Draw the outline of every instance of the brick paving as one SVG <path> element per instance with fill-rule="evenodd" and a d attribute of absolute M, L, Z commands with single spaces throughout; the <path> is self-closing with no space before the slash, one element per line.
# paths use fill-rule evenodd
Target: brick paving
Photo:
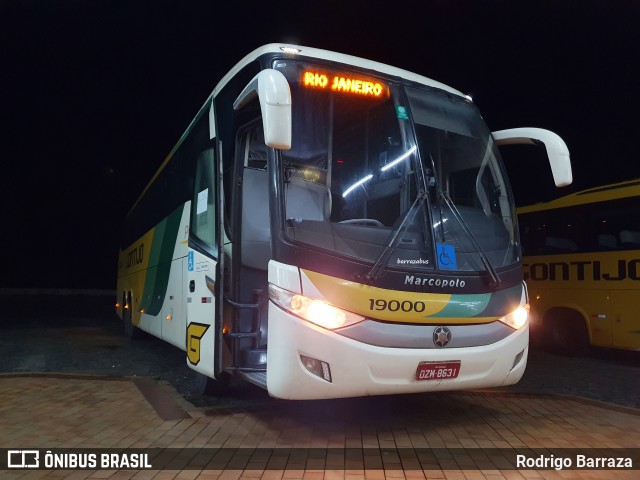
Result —
<path fill-rule="evenodd" d="M 230 397 L 208 400 L 194 396 L 189 389 L 191 372 L 184 363 L 184 353 L 162 342 L 142 341 L 145 348 L 127 343 L 121 336 L 121 324 L 113 321 L 110 301 L 105 303 L 104 316 L 86 314 L 95 311 L 97 301 L 47 299 L 42 305 L 31 298 L 24 302 L 12 301 L 17 311 L 0 317 L 0 371 L 17 373 L 0 374 L 0 448 L 26 448 L 241 449 L 235 456 L 236 463 L 168 470 L 0 470 L 0 479 L 92 479 L 331 480 L 379 480 L 474 479 L 504 480 L 640 478 L 640 470 L 591 470 L 509 469 L 494 458 L 489 469 L 478 459 L 490 449 L 557 449 L 640 448 L 640 411 L 637 355 L 628 359 L 602 351 L 596 358 L 562 358 L 533 349 L 524 379 L 517 385 L 499 391 L 429 394 L 306 402 L 288 402 L 271 399 L 261 390 L 237 386 Z M 443 452 L 437 459 L 419 453 L 420 448 Z M 304 449 L 326 449 L 325 453 L 305 453 Z M 609 401 L 618 405 L 589 400 L 574 395 Z"/>
<path fill-rule="evenodd" d="M 607 479 L 612 478 L 635 479 L 640 477 L 640 470 L 520 470 L 500 468 L 500 463 L 491 463 L 493 468 L 478 467 L 478 457 L 492 449 L 640 449 L 640 410 L 569 397 L 488 391 L 429 394 L 303 402 L 273 401 L 256 410 L 241 408 L 219 410 L 195 407 L 183 399 L 171 386 L 148 379 L 51 374 L 0 374 L 0 448 L 79 449 L 83 448 L 220 449 L 245 459 L 239 468 L 214 462 L 197 469 L 155 470 L 0 470 L 0 479 L 38 479 L 42 478 L 93 479 L 304 480 L 418 480 Z M 436 460 L 421 456 L 420 449 L 451 450 L 452 454 Z"/>

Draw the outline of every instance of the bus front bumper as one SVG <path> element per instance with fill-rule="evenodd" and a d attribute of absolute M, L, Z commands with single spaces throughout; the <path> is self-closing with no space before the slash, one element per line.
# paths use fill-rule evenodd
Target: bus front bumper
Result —
<path fill-rule="evenodd" d="M 515 384 L 520 380 L 526 367 L 528 352 L 529 328 L 528 323 L 507 337 L 493 344 L 475 347 L 426 349 L 380 347 L 359 342 L 322 328 L 290 314 L 269 302 L 269 345 L 267 353 L 267 389 L 271 396 L 284 399 L 317 399 L 454 390 L 487 388 Z M 420 362 L 460 362 L 459 375 L 455 378 L 440 380 L 418 380 L 416 373 Z M 323 367 L 320 372 L 313 373 L 303 364 L 311 359 Z"/>

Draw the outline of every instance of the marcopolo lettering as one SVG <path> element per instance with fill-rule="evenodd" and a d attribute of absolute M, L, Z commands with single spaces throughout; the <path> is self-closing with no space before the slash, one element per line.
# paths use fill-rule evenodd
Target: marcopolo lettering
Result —
<path fill-rule="evenodd" d="M 640 259 L 625 260 L 619 259 L 612 265 L 605 268 L 600 261 L 584 261 L 537 263 L 523 264 L 524 270 L 524 279 L 538 281 L 567 281 L 572 280 L 583 281 L 587 280 L 600 281 L 621 281 L 626 279 L 633 280 L 640 280 Z"/>
<path fill-rule="evenodd" d="M 426 286 L 442 288 L 465 288 L 465 281 L 458 278 L 454 278 L 448 279 L 444 278 L 424 277 L 419 277 L 412 275 L 406 275 L 405 277 L 404 284 L 407 285 Z"/>

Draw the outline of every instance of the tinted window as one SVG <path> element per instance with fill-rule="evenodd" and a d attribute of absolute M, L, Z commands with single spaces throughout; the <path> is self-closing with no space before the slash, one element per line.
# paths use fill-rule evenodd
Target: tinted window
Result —
<path fill-rule="evenodd" d="M 559 209 L 522 214 L 519 217 L 519 223 L 524 255 L 537 255 L 558 254 L 635 249 L 640 249 L 640 201 L 636 197 L 594 204 L 589 204 Z"/>
<path fill-rule="evenodd" d="M 122 249 L 129 245 L 190 199 L 193 193 L 195 164 L 198 154 L 205 149 L 209 142 L 208 108 L 204 108 L 201 117 L 175 152 L 166 166 L 159 172 L 154 180 L 125 219 L 125 226 L 121 244 Z"/>

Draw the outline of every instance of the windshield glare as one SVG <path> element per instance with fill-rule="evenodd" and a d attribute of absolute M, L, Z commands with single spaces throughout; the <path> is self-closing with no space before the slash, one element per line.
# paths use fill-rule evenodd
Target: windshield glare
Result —
<path fill-rule="evenodd" d="M 371 263 L 378 262 L 393 240 L 392 253 L 385 260 L 385 268 L 427 270 L 484 271 L 480 249 L 495 269 L 518 262 L 518 244 L 514 205 L 497 150 L 493 144 L 490 133 L 474 105 L 465 100 L 433 89 L 402 86 L 354 72 L 331 69 L 299 62 L 278 61 L 276 67 L 284 73 L 291 86 L 293 113 L 292 150 L 282 152 L 285 183 L 286 234 L 293 240 Z M 310 71 L 326 86 L 304 82 Z M 332 90 L 331 85 L 341 85 L 346 88 Z M 421 194 L 424 201 L 415 201 Z"/>

